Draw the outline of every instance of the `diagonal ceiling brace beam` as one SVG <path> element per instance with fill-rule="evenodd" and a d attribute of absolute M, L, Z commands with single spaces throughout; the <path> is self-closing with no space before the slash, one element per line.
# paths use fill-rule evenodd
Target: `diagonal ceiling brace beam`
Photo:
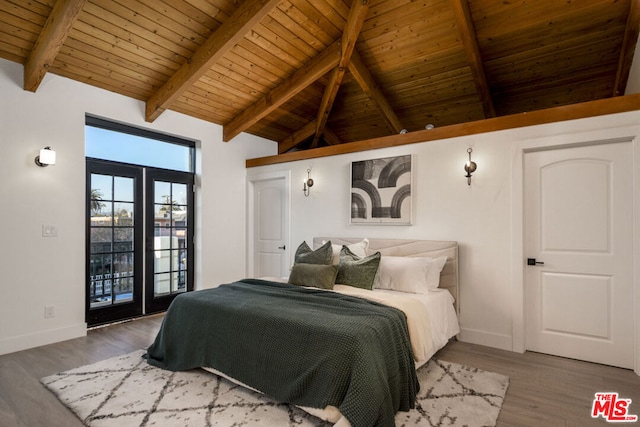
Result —
<path fill-rule="evenodd" d="M 624 36 L 621 49 L 613 92 L 613 96 L 617 96 L 624 95 L 628 81 L 640 29 L 640 0 L 631 0 L 630 9 L 626 24 Z"/>
<path fill-rule="evenodd" d="M 320 104 L 315 122 L 316 122 L 316 126 L 314 138 L 311 147 L 316 147 L 326 124 L 332 106 L 345 74 L 346 69 L 342 67 L 337 67 L 332 70 L 329 81 L 326 87 Z"/>
<path fill-rule="evenodd" d="M 87 0 L 58 0 L 55 4 L 47 20 L 24 65 L 24 79 L 23 88 L 28 91 L 35 92 L 44 78 L 50 65 L 52 64 L 64 43 L 83 8 Z"/>
<path fill-rule="evenodd" d="M 338 66 L 331 75 L 329 83 L 326 87 L 318 112 L 316 120 L 316 130 L 312 146 L 315 146 L 323 132 L 327 120 L 350 61 L 358 37 L 369 9 L 369 0 L 354 0 L 348 16 L 341 40 L 341 57 Z"/>
<path fill-rule="evenodd" d="M 468 0 L 451 0 L 456 21 L 469 64 L 475 85 L 482 104 L 485 118 L 491 118 L 496 116 L 495 109 L 490 89 L 487 80 L 477 40 L 475 29 L 468 4 Z"/>
<path fill-rule="evenodd" d="M 323 133 L 324 141 L 329 145 L 339 145 L 344 143 L 335 133 L 331 128 L 325 127 L 323 131 Z"/>
<path fill-rule="evenodd" d="M 282 0 L 245 0 L 230 18 L 219 27 L 194 54 L 194 55 L 177 70 L 164 85 L 147 100 L 145 118 L 148 122 L 152 122 L 164 112 L 176 100 L 198 80 L 218 61 L 238 43 L 244 36 L 279 4 Z"/>
<path fill-rule="evenodd" d="M 278 153 L 281 154 L 286 152 L 294 148 L 300 144 L 315 133 L 316 125 L 315 120 L 312 120 L 304 126 L 296 131 L 288 137 L 278 143 Z"/>
<path fill-rule="evenodd" d="M 340 43 L 336 41 L 319 54 L 312 59 L 285 81 L 271 90 L 264 96 L 248 108 L 228 122 L 223 128 L 223 141 L 229 141 L 242 132 L 246 130 L 324 75 L 338 64 L 340 60 Z"/>
<path fill-rule="evenodd" d="M 387 126 L 392 132 L 396 134 L 400 132 L 403 128 L 402 124 L 384 95 L 377 84 L 374 78 L 362 61 L 360 56 L 356 50 L 352 53 L 349 69 L 354 78 L 367 96 L 377 105 L 381 112 Z"/>

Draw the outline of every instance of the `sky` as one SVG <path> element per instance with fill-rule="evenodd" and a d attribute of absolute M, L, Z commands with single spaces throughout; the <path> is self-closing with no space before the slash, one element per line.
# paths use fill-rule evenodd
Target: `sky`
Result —
<path fill-rule="evenodd" d="M 91 126 L 85 126 L 85 144 L 87 157 L 166 169 L 191 172 L 191 160 L 189 147 L 179 145 L 124 133 L 117 132 Z"/>

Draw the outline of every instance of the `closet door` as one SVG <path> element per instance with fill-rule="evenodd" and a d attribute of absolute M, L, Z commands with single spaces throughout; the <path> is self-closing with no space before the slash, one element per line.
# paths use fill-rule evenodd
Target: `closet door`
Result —
<path fill-rule="evenodd" d="M 282 177 L 253 181 L 253 246 L 254 250 L 253 257 L 254 277 L 283 277 L 288 276 L 290 265 L 287 249 L 288 235 L 288 196 L 286 180 Z"/>
<path fill-rule="evenodd" d="M 633 273 L 633 227 L 632 148 L 630 143 L 604 143 L 604 144 L 530 152 L 525 155 L 525 245 L 527 260 L 525 279 L 527 349 L 540 352 L 633 369 L 634 347 Z"/>

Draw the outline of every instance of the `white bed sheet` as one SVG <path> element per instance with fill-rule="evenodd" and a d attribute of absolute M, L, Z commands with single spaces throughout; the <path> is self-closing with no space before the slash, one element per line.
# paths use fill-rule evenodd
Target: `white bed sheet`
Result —
<path fill-rule="evenodd" d="M 418 294 L 406 293 L 390 290 L 374 290 L 373 294 L 386 294 L 395 296 L 402 295 L 402 297 L 410 299 L 420 304 L 427 315 L 430 326 L 430 337 L 431 343 L 425 343 L 420 351 L 414 350 L 414 356 L 417 369 L 425 363 L 440 349 L 445 346 L 450 339 L 460 333 L 458 318 L 453 304 L 454 300 L 452 295 L 446 289 L 438 289 L 429 291 L 425 294 Z M 413 343 L 414 338 L 410 330 L 410 338 L 412 341 L 412 349 L 418 345 Z M 405 313 L 409 318 L 413 315 Z"/>
<path fill-rule="evenodd" d="M 404 312 L 407 317 L 407 322 L 416 368 L 420 367 L 430 359 L 436 351 L 443 347 L 449 339 L 459 333 L 458 321 L 453 304 L 453 298 L 448 291 L 438 289 L 425 294 L 417 294 L 387 290 L 367 290 L 344 285 L 335 285 L 333 291 L 348 295 L 361 297 L 394 307 Z"/>

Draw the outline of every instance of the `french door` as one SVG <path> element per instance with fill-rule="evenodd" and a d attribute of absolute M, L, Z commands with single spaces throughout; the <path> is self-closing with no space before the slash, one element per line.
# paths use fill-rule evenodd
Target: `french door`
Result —
<path fill-rule="evenodd" d="M 173 299 L 179 294 L 193 289 L 193 174 L 92 159 L 87 159 L 87 198 L 86 322 L 91 326 L 122 320 L 165 310 Z"/>

